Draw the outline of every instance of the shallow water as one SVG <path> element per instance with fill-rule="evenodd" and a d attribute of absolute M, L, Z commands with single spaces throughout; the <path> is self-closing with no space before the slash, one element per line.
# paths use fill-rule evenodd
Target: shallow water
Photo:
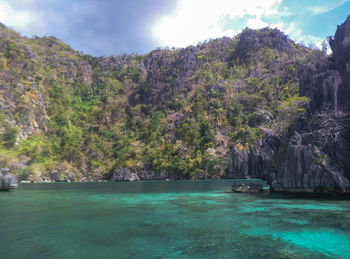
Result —
<path fill-rule="evenodd" d="M 217 180 L 213 181 L 161 181 L 110 183 L 65 183 L 23 184 L 17 191 L 0 193 L 0 258 L 7 258 L 350 258 L 350 201 L 342 200 L 310 199 L 295 198 L 276 194 L 240 194 L 224 193 L 229 187 L 232 180 Z"/>

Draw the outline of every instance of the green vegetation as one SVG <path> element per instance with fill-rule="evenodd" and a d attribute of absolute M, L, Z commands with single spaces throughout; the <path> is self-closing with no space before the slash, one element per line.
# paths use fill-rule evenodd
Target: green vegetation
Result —
<path fill-rule="evenodd" d="M 0 117 L 1 139 L 0 161 L 5 165 L 14 167 L 23 179 L 37 174 L 46 175 L 58 168 L 65 168 L 89 178 L 109 177 L 115 168 L 128 168 L 135 171 L 149 170 L 159 172 L 166 171 L 180 178 L 190 178 L 202 173 L 207 176 L 225 175 L 230 150 L 236 145 L 247 146 L 262 138 L 262 128 L 271 128 L 282 134 L 296 118 L 303 115 L 308 98 L 298 96 L 298 70 L 308 56 L 316 52 L 287 41 L 290 51 L 274 48 L 276 42 L 286 40 L 273 30 L 254 31 L 263 41 L 245 52 L 239 49 L 241 34 L 232 39 L 226 38 L 215 40 L 187 49 L 163 50 L 159 49 L 145 56 L 135 55 L 97 58 L 80 54 L 53 37 L 26 39 L 7 29 L 1 29 L 8 34 L 8 40 L 0 39 L 0 66 L 7 76 L 1 78 L 1 83 L 11 95 L 8 102 L 16 105 L 16 110 L 5 109 Z M 25 161 L 25 166 L 16 166 L 20 161 Z"/>

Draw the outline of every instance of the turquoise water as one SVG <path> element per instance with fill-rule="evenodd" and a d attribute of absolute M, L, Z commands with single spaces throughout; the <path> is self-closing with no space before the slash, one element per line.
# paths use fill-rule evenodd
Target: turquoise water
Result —
<path fill-rule="evenodd" d="M 24 184 L 17 191 L 0 193 L 0 258 L 350 258 L 350 200 L 303 199 L 275 194 L 240 194 L 224 193 L 229 187 L 232 180 L 218 180 L 216 181 L 174 181 L 106 183 L 70 183 Z"/>

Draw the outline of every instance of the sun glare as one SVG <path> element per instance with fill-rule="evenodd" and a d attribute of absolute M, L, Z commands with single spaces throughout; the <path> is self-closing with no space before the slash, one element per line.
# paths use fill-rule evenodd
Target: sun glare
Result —
<path fill-rule="evenodd" d="M 264 21 L 264 17 L 278 14 L 278 7 L 281 1 L 279 0 L 265 0 L 263 1 L 249 0 L 243 2 L 239 1 L 220 0 L 216 1 L 205 0 L 203 1 L 196 0 L 192 1 L 180 0 L 177 7 L 172 14 L 164 16 L 154 24 L 152 31 L 157 42 L 163 46 L 176 47 L 183 47 L 203 41 L 212 38 L 216 38 L 224 36 L 233 36 L 238 32 L 231 29 L 228 30 L 223 27 L 223 19 L 227 18 L 231 20 L 238 18 L 247 17 L 245 26 L 252 28 L 261 28 L 270 25 Z"/>

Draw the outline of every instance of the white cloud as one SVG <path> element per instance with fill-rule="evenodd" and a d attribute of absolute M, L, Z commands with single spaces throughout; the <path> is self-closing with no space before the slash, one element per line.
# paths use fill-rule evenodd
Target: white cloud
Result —
<path fill-rule="evenodd" d="M 38 33 L 39 32 L 46 32 L 45 24 L 40 13 L 34 12 L 32 10 L 28 10 L 24 11 L 16 9 L 5 1 L 0 0 L 0 21 L 6 25 L 11 27 L 20 32 L 30 36 Z"/>
<path fill-rule="evenodd" d="M 252 29 L 260 29 L 268 26 L 268 23 L 264 22 L 263 20 L 262 22 L 262 14 L 260 13 L 261 14 L 257 14 L 255 18 L 249 19 L 246 24 L 246 26 Z"/>
<path fill-rule="evenodd" d="M 334 1 L 330 1 L 323 5 L 315 6 L 310 8 L 310 9 L 312 13 L 318 15 L 316 14 L 321 14 L 326 13 L 340 7 L 349 1 L 350 0 L 332 0 Z"/>
<path fill-rule="evenodd" d="M 31 14 L 28 12 L 21 12 L 14 10 L 11 6 L 6 3 L 2 1 L 0 1 L 0 21 L 6 24 L 11 24 L 12 26 L 19 27 L 24 27 L 28 25 L 31 21 Z"/>
<path fill-rule="evenodd" d="M 321 44 L 323 40 L 326 40 L 323 38 L 310 35 L 303 35 L 301 30 L 300 29 L 296 27 L 295 23 L 291 23 L 288 27 L 286 26 L 284 26 L 284 32 L 291 38 L 298 43 L 301 43 L 307 46 L 317 47 L 317 48 L 321 49 Z"/>
<path fill-rule="evenodd" d="M 285 26 L 284 22 L 280 22 L 280 23 L 273 24 L 269 24 L 269 27 L 274 29 L 275 28 L 276 28 L 283 31 L 283 29 Z"/>
<path fill-rule="evenodd" d="M 246 26 L 253 28 L 261 28 L 270 25 L 262 20 L 266 17 L 278 15 L 278 7 L 282 0 L 247 0 L 243 1 L 221 0 L 179 0 L 178 6 L 171 15 L 164 16 L 158 21 L 154 25 L 152 29 L 153 34 L 158 43 L 163 46 L 176 47 L 184 47 L 211 38 L 215 38 L 225 36 L 234 36 L 237 32 L 230 29 L 226 31 L 223 27 L 222 20 L 225 16 L 232 20 L 236 18 L 252 17 L 246 21 Z"/>

